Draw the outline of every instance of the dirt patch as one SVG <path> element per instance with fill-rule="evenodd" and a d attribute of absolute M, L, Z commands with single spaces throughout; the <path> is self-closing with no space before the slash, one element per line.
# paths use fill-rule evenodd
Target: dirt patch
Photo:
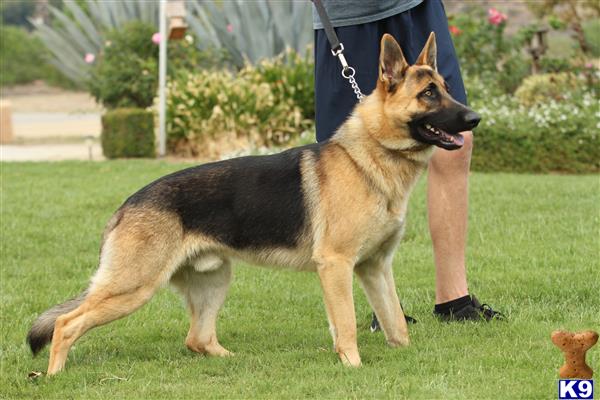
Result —
<path fill-rule="evenodd" d="M 13 113 L 34 113 L 38 112 L 49 113 L 102 113 L 102 108 L 88 92 L 70 91 L 49 86 L 40 81 L 31 84 L 12 87 L 1 87 L 0 94 L 1 99 L 10 101 Z"/>
<path fill-rule="evenodd" d="M 71 91 L 49 86 L 40 81 L 31 84 L 2 88 L 0 93 L 2 101 L 8 102 L 11 116 L 13 137 L 11 142 L 16 144 L 81 142 L 87 137 L 99 137 L 101 128 L 100 117 L 103 110 L 87 92 Z"/>

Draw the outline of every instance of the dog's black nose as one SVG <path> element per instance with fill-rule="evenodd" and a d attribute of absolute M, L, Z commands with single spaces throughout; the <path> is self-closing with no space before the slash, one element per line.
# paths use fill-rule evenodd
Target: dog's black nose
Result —
<path fill-rule="evenodd" d="M 477 113 L 471 110 L 467 112 L 464 116 L 464 121 L 469 128 L 469 129 L 473 129 L 474 128 L 478 125 L 481 120 L 481 116 Z"/>

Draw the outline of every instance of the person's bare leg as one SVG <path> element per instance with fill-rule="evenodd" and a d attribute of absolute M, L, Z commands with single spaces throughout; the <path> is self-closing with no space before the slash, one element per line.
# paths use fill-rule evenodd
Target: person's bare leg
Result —
<path fill-rule="evenodd" d="M 464 132 L 465 141 L 461 149 L 450 151 L 437 148 L 429 164 L 428 179 L 428 211 L 430 232 L 433 244 L 436 273 L 436 304 L 444 303 L 467 295 L 468 291 L 465 256 L 467 231 L 468 207 L 468 183 L 472 146 L 472 132 Z"/>

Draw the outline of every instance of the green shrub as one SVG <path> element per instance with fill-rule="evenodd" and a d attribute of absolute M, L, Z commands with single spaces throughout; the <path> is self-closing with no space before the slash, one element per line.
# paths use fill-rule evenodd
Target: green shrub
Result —
<path fill-rule="evenodd" d="M 29 83 L 36 80 L 44 80 L 50 84 L 69 87 L 68 81 L 51 65 L 46 61 L 49 54 L 39 39 L 32 35 L 22 28 L 10 26 L 4 26 L 0 28 L 0 85 L 5 86 L 19 84 Z"/>
<path fill-rule="evenodd" d="M 150 24 L 136 21 L 125 24 L 118 30 L 114 31 L 109 34 L 103 51 L 95 62 L 91 70 L 88 86 L 92 95 L 107 108 L 128 107 L 146 108 L 152 105 L 158 85 L 158 45 L 153 43 L 151 39 L 156 29 Z M 188 35 L 186 40 L 168 41 L 168 72 L 170 77 L 202 68 L 216 68 L 226 62 L 226 54 L 221 51 L 211 48 L 201 51 L 193 44 L 195 40 L 193 36 Z"/>
<path fill-rule="evenodd" d="M 216 157 L 229 150 L 234 150 L 240 147 L 278 146 L 287 144 L 297 139 L 302 132 L 312 127 L 314 86 L 312 82 L 312 67 L 309 60 L 289 54 L 274 60 L 261 62 L 257 67 L 248 65 L 237 74 L 227 71 L 202 71 L 192 74 L 182 75 L 169 83 L 167 105 L 168 120 L 167 124 L 169 149 L 173 152 L 187 155 Z M 294 60 L 288 65 L 282 57 Z"/>
<path fill-rule="evenodd" d="M 27 31 L 21 28 L 13 27 L 2 27 L 0 30 L 0 82 L 3 86 L 11 84 L 26 83 L 39 78 L 39 66 L 44 63 L 43 56 L 43 47 L 37 38 L 31 38 Z"/>
<path fill-rule="evenodd" d="M 546 102 L 552 99 L 558 101 L 564 100 L 566 96 L 576 91 L 581 84 L 575 75 L 567 73 L 551 73 L 545 74 L 532 75 L 526 78 L 515 92 L 515 96 L 522 105 L 529 106 Z"/>
<path fill-rule="evenodd" d="M 517 36 L 509 36 L 505 34 L 506 21 L 496 25 L 492 24 L 481 9 L 473 9 L 469 12 L 449 16 L 450 29 L 453 34 L 453 40 L 463 73 L 470 76 L 477 76 L 488 82 L 492 82 L 506 93 L 512 93 L 518 86 L 523 78 L 530 74 L 530 62 L 522 55 L 522 38 Z"/>
<path fill-rule="evenodd" d="M 132 22 L 125 25 L 119 30 L 108 35 L 108 39 L 104 49 L 104 53 L 99 56 L 91 72 L 88 84 L 91 94 L 107 108 L 128 107 L 134 107 L 145 108 L 151 106 L 157 89 L 157 78 L 158 46 L 152 42 L 152 36 L 155 32 L 155 28 L 149 24 L 141 22 Z"/>
<path fill-rule="evenodd" d="M 108 158 L 135 157 L 155 157 L 154 116 L 152 112 L 143 109 L 131 108 L 121 108 L 107 111 L 102 117 L 102 125 L 101 142 L 104 155 Z"/>
<path fill-rule="evenodd" d="M 598 132 L 600 128 L 600 115 L 597 92 L 589 91 L 582 94 L 564 93 L 564 101 L 560 102 L 553 99 L 547 99 L 532 106 L 525 106 L 508 96 L 491 97 L 487 99 L 478 99 L 470 104 L 483 116 L 480 126 L 474 132 L 475 142 L 471 169 L 479 171 L 537 172 L 593 173 L 600 171 L 600 146 Z"/>
<path fill-rule="evenodd" d="M 270 60 L 264 60 L 258 63 L 255 69 L 246 67 L 241 73 L 249 77 L 258 83 L 265 82 L 271 86 L 277 98 L 284 99 L 290 99 L 295 105 L 299 107 L 304 118 L 313 119 L 315 114 L 314 91 L 314 62 L 311 55 L 308 50 L 302 58 L 296 51 L 289 49 L 286 52 Z"/>
<path fill-rule="evenodd" d="M 203 50 L 199 50 L 195 43 L 199 40 L 191 33 L 187 33 L 184 40 L 178 40 L 168 41 L 168 66 L 167 71 L 170 78 L 193 71 L 200 69 L 218 69 L 230 66 L 230 54 L 224 49 L 219 49 L 205 45 Z"/>
<path fill-rule="evenodd" d="M 574 66 L 570 59 L 550 57 L 551 56 L 545 56 L 540 59 L 540 68 L 542 73 L 552 73 L 569 72 L 573 72 Z"/>
<path fill-rule="evenodd" d="M 127 23 L 133 21 L 143 21 L 156 27 L 154 31 L 158 30 L 159 1 L 140 1 L 73 0 L 48 0 L 55 7 L 50 8 L 51 15 L 49 21 L 42 23 L 33 23 L 37 35 L 51 54 L 51 61 L 63 75 L 79 86 L 85 87 L 89 79 L 92 66 L 86 59 L 87 54 L 98 56 L 102 54 L 106 43 L 110 42 L 107 35 L 115 30 L 121 29 Z"/>

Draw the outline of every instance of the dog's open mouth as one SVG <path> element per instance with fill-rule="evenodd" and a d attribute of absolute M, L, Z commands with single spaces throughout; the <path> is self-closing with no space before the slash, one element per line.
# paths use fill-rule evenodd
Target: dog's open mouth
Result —
<path fill-rule="evenodd" d="M 450 150 L 462 147 L 464 143 L 464 137 L 459 133 L 452 134 L 432 125 L 428 123 L 416 126 L 419 134 L 425 142 Z"/>

